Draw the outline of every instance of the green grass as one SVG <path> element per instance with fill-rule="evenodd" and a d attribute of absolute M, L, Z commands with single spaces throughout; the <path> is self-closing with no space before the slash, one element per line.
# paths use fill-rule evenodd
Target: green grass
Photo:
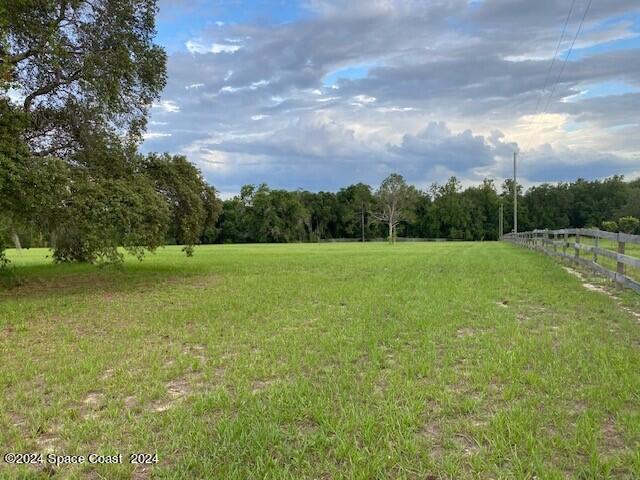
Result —
<path fill-rule="evenodd" d="M 177 247 L 165 248 L 141 263 L 129 258 L 122 270 L 50 264 L 43 249 L 10 253 L 24 285 L 0 293 L 0 453 L 54 451 L 59 454 L 125 453 L 123 465 L 47 467 L 14 467 L 0 461 L 0 478 L 161 478 L 279 479 L 478 478 L 640 478 L 640 320 L 640 297 L 630 292 L 594 293 L 550 257 L 503 243 L 404 243 L 395 245 L 364 244 L 210 246 L 197 248 L 195 257 L 186 259 Z M 154 452 L 160 461 L 154 466 L 134 468 L 125 457 L 131 452 Z"/>

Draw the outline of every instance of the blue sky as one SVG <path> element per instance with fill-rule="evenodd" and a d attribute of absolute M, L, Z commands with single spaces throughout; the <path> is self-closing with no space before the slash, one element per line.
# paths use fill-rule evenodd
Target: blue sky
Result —
<path fill-rule="evenodd" d="M 594 0 L 566 65 L 562 66 L 589 0 L 576 0 L 559 53 L 553 60 L 570 2 L 550 0 L 448 0 L 312 0 L 214 1 L 160 0 L 157 40 L 168 52 L 168 82 L 161 99 L 154 105 L 143 150 L 186 154 L 225 197 L 237 193 L 243 184 L 266 182 L 276 187 L 333 190 L 360 180 L 374 185 L 395 170 L 422 188 L 455 174 L 464 183 L 476 183 L 487 177 L 500 181 L 509 175 L 512 150 L 521 151 L 524 183 L 573 180 L 577 176 L 599 178 L 618 173 L 633 177 L 640 175 L 640 3 L 634 0 Z"/>

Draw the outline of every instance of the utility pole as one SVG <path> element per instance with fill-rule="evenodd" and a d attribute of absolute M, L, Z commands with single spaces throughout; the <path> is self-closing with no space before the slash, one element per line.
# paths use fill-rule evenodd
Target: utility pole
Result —
<path fill-rule="evenodd" d="M 516 158 L 517 154 L 514 150 L 513 159 L 513 181 L 514 197 L 513 201 L 514 205 L 513 220 L 513 230 L 516 235 L 518 232 L 518 225 L 517 220 L 518 222 L 517 209 L 517 187 L 516 164 Z"/>

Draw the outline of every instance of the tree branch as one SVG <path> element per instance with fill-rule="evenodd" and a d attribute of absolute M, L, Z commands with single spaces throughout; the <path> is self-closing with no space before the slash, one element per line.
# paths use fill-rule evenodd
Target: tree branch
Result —
<path fill-rule="evenodd" d="M 68 85 L 72 83 L 80 78 L 81 69 L 77 69 L 71 76 L 61 80 L 57 80 L 47 85 L 45 85 L 37 89 L 28 95 L 27 96 L 24 101 L 23 108 L 24 112 L 28 113 L 34 100 L 38 97 L 50 93 L 61 86 Z"/>

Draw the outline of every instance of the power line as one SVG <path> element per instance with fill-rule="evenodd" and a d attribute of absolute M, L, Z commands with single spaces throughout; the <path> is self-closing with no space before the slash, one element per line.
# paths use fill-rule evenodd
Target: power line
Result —
<path fill-rule="evenodd" d="M 581 31 L 583 24 L 591 5 L 592 0 L 589 1 L 585 9 L 578 28 L 565 58 L 563 62 L 559 73 L 553 86 L 550 94 L 547 100 L 545 107 L 542 112 L 542 113 L 546 112 L 550 102 L 551 98 L 554 96 L 556 88 L 561 78 L 568 60 L 572 52 L 575 43 Z"/>
<path fill-rule="evenodd" d="M 538 114 L 538 110 L 541 101 L 544 96 L 552 70 L 559 52 L 560 47 L 564 39 L 566 31 L 573 9 L 575 5 L 575 0 L 573 0 L 571 4 L 570 9 L 564 23 L 561 35 L 556 47 L 555 53 L 554 53 L 552 61 L 546 75 L 543 88 L 537 102 L 535 109 L 534 114 Z"/>

